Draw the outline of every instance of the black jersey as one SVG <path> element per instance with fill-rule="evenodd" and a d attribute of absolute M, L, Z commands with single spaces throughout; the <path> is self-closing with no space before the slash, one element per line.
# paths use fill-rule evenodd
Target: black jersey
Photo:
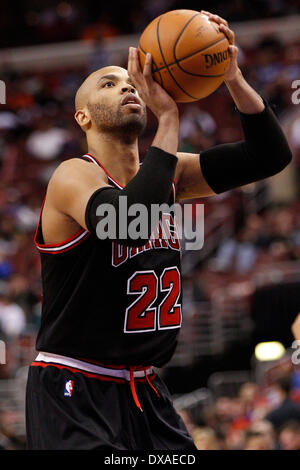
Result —
<path fill-rule="evenodd" d="M 82 229 L 68 239 L 58 244 L 44 244 L 40 218 L 35 236 L 35 242 L 41 257 L 43 296 L 41 322 L 36 344 L 37 350 L 80 358 L 96 360 L 105 364 L 152 365 L 160 367 L 169 361 L 176 347 L 176 340 L 182 321 L 181 301 L 180 244 L 173 213 L 164 213 L 153 237 L 143 247 L 131 247 L 109 240 L 101 240 L 94 234 Z M 109 184 L 122 191 L 122 185 L 112 178 L 98 161 L 90 153 L 81 157 L 91 163 L 101 166 L 106 173 Z M 175 183 L 173 183 L 169 201 L 169 207 L 175 202 Z"/>

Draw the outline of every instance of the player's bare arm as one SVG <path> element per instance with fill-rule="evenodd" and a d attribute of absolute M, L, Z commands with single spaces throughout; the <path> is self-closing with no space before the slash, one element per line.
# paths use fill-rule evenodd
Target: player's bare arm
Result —
<path fill-rule="evenodd" d="M 70 159 L 60 164 L 49 181 L 46 199 L 42 215 L 42 226 L 44 243 L 59 243 L 73 235 L 82 227 L 86 229 L 85 216 L 85 211 L 88 201 L 93 193 L 98 189 L 102 187 L 109 186 L 103 170 L 95 165 L 91 165 L 79 159 Z"/>
<path fill-rule="evenodd" d="M 229 42 L 229 51 L 231 60 L 229 68 L 226 73 L 224 81 L 240 114 L 245 138 L 244 142 L 233 144 L 225 144 L 201 153 L 201 155 L 197 154 L 178 153 L 178 162 L 176 170 L 177 190 L 177 199 L 185 199 L 211 196 L 221 192 L 271 176 L 281 171 L 291 161 L 291 154 L 287 142 L 278 122 L 271 110 L 266 108 L 264 101 L 259 95 L 247 82 L 244 78 L 237 62 L 238 49 L 235 43 L 235 34 L 229 27 L 227 21 L 217 15 L 202 11 L 210 20 L 215 22 L 219 28 L 226 36 Z M 261 170 L 254 170 L 260 164 Z M 224 182 L 219 184 L 221 178 Z M 245 167 L 240 170 L 239 166 Z"/>

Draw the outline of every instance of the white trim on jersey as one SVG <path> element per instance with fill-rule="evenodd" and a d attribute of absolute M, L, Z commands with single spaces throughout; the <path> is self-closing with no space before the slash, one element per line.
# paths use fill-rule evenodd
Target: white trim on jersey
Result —
<path fill-rule="evenodd" d="M 84 231 L 78 236 L 74 239 L 69 242 L 62 245 L 56 246 L 45 246 L 45 247 L 37 245 L 37 247 L 40 251 L 47 252 L 55 252 L 64 250 L 71 247 L 75 244 L 77 243 L 89 233 L 88 231 Z"/>
<path fill-rule="evenodd" d="M 75 359 L 65 356 L 44 352 L 40 352 L 34 361 L 37 362 L 51 363 L 56 364 L 63 365 L 84 371 L 96 374 L 120 378 L 125 380 L 130 381 L 130 370 L 124 368 L 122 369 L 113 369 L 106 367 L 100 366 Z M 150 375 L 154 372 L 152 367 L 142 370 L 134 370 L 134 378 L 142 378 L 146 375 Z"/>

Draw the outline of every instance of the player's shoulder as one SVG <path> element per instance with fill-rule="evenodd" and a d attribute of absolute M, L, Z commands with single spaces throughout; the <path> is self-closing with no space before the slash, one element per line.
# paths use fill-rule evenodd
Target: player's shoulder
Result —
<path fill-rule="evenodd" d="M 83 172 L 89 171 L 95 167 L 97 166 L 95 165 L 94 165 L 82 158 L 74 157 L 75 158 L 70 158 L 65 160 L 58 165 L 52 176 L 56 177 L 62 175 L 66 173 L 81 171 L 85 171 Z"/>
<path fill-rule="evenodd" d="M 92 186 L 100 186 L 103 184 L 107 184 L 107 179 L 105 173 L 102 168 L 97 165 L 88 162 L 80 158 L 71 158 L 59 164 L 53 173 L 49 181 L 47 189 L 47 196 L 56 198 L 65 197 L 69 194 L 73 196 L 78 193 L 82 189 Z"/>
<path fill-rule="evenodd" d="M 59 164 L 53 173 L 49 182 L 49 184 L 57 183 L 57 184 L 61 183 L 66 184 L 74 179 L 76 180 L 80 177 L 81 179 L 87 177 L 85 178 L 95 177 L 96 174 L 97 177 L 105 175 L 105 173 L 101 167 L 85 160 L 84 159 L 75 157 L 65 160 Z"/>

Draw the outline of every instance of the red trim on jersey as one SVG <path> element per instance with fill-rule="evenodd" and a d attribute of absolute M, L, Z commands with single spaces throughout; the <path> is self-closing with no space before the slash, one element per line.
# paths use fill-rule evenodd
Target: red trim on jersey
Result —
<path fill-rule="evenodd" d="M 68 251 L 76 246 L 84 240 L 91 234 L 88 232 L 82 228 L 73 235 L 63 241 L 56 244 L 50 244 L 40 243 L 37 241 L 39 233 L 41 226 L 41 221 L 42 213 L 46 198 L 45 194 L 42 204 L 40 212 L 38 224 L 35 233 L 34 238 L 34 242 L 40 252 L 45 253 L 55 254 L 62 253 Z M 69 243 L 76 240 L 77 236 L 78 237 L 85 232 L 87 233 L 81 239 L 67 247 L 63 247 Z M 53 250 L 50 248 L 61 248 L 61 249 L 57 250 Z"/>
<path fill-rule="evenodd" d="M 80 244 L 82 242 L 90 235 L 89 231 L 88 233 L 75 243 L 74 243 L 70 246 L 66 248 L 54 251 L 50 251 L 42 250 L 41 252 L 49 254 L 49 253 L 54 255 L 56 254 L 60 254 L 69 251 Z"/>
<path fill-rule="evenodd" d="M 45 248 L 52 248 L 60 247 L 74 240 L 81 234 L 86 231 L 83 229 L 81 229 L 73 235 L 67 239 L 57 244 L 40 244 L 36 242 L 36 244 L 38 247 Z M 74 245 L 70 246 L 72 247 L 75 246 L 82 241 L 80 240 L 79 242 Z M 87 235 L 89 234 L 88 232 Z"/>
<path fill-rule="evenodd" d="M 112 179 L 115 183 L 123 188 L 124 188 L 124 185 L 123 185 L 116 180 L 116 179 L 112 177 L 104 167 L 99 161 L 97 158 L 92 155 L 88 153 L 84 154 L 87 155 L 93 158 L 104 171 L 110 179 Z"/>

